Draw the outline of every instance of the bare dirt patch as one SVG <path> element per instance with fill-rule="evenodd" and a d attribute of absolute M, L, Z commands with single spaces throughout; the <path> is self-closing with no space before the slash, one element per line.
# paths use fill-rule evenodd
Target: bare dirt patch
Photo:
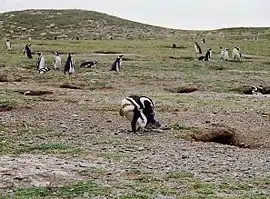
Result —
<path fill-rule="evenodd" d="M 13 187 L 45 187 L 57 185 L 59 182 L 66 183 L 83 179 L 83 177 L 79 175 L 79 172 L 85 169 L 92 164 L 83 160 L 70 160 L 44 155 L 32 155 L 28 154 L 17 157 L 7 156 L 0 156 L 0 190 Z"/>

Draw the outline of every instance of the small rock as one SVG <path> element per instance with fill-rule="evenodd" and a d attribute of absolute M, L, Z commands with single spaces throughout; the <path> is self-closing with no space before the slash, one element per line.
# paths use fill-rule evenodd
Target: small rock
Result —
<path fill-rule="evenodd" d="M 188 155 L 182 155 L 182 159 L 187 159 L 188 157 Z"/>
<path fill-rule="evenodd" d="M 25 178 L 22 176 L 15 176 L 14 179 L 17 180 L 23 180 Z"/>
<path fill-rule="evenodd" d="M 67 129 L 69 128 L 65 125 L 63 124 L 59 127 Z"/>
<path fill-rule="evenodd" d="M 138 151 L 142 151 L 146 149 L 144 147 L 140 147 L 139 146 Z"/>

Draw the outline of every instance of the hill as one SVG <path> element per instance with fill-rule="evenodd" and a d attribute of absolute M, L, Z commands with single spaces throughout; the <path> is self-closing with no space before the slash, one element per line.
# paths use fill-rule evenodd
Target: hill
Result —
<path fill-rule="evenodd" d="M 195 38 L 205 36 L 209 38 L 214 37 L 238 36 L 251 37 L 263 36 L 264 37 L 270 35 L 270 28 L 264 28 L 260 29 L 254 28 L 242 28 L 207 31 L 192 31 L 171 29 L 167 28 L 149 25 L 128 20 L 106 14 L 93 11 L 89 11 L 76 9 L 69 9 L 65 10 L 29 10 L 9 12 L 0 14 L 0 36 L 16 39 L 27 39 L 30 37 L 34 39 L 53 39 L 56 37 L 60 39 L 68 39 L 78 37 L 81 39 L 107 39 L 111 37 L 114 39 L 173 39 L 183 37 Z M 227 34 L 223 35 L 225 31 Z"/>

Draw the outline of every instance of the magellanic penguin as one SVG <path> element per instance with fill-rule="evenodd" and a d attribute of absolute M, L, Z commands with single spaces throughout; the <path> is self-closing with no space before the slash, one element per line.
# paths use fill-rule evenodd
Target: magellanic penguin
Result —
<path fill-rule="evenodd" d="M 38 56 L 36 64 L 36 69 L 39 70 L 43 68 L 45 68 L 45 59 L 42 53 L 40 52 L 38 52 Z"/>
<path fill-rule="evenodd" d="M 64 69 L 64 73 L 70 75 L 74 73 L 75 73 L 75 69 L 74 64 L 72 57 L 70 53 L 68 53 L 68 55 L 67 59 L 65 63 Z"/>
<path fill-rule="evenodd" d="M 111 67 L 110 71 L 115 71 L 120 72 L 121 63 L 122 61 L 123 55 L 119 55 L 113 63 Z"/>
<path fill-rule="evenodd" d="M 220 59 L 222 59 L 226 61 L 230 60 L 229 59 L 229 52 L 228 54 L 229 49 L 227 48 L 220 47 Z"/>
<path fill-rule="evenodd" d="M 28 58 L 32 59 L 32 53 L 29 47 L 32 45 L 30 44 L 26 44 L 26 45 L 23 50 L 23 54 L 27 56 Z"/>
<path fill-rule="evenodd" d="M 209 48 L 206 53 L 205 56 L 201 56 L 197 59 L 199 60 L 202 61 L 210 61 L 211 57 L 211 53 L 212 55 L 211 50 L 212 52 L 211 48 Z"/>
<path fill-rule="evenodd" d="M 224 58 L 225 50 L 224 52 L 225 49 L 224 48 L 220 46 L 220 56 L 219 54 L 220 59 L 223 59 Z"/>
<path fill-rule="evenodd" d="M 95 61 L 84 61 L 86 62 L 82 62 L 80 66 L 82 68 L 91 68 L 91 67 L 96 65 L 97 62 Z"/>
<path fill-rule="evenodd" d="M 198 54 L 202 54 L 202 50 L 200 46 L 199 46 L 197 42 L 195 42 L 194 45 L 196 56 Z"/>
<path fill-rule="evenodd" d="M 9 40 L 8 38 L 5 42 L 5 47 L 7 51 L 11 51 L 12 50 L 10 41 Z"/>
<path fill-rule="evenodd" d="M 37 63 L 36 64 L 36 68 L 39 74 L 43 74 L 51 70 L 51 68 L 49 68 L 45 67 L 45 58 L 41 52 L 39 52 L 38 55 Z"/>
<path fill-rule="evenodd" d="M 60 70 L 62 66 L 62 63 L 60 55 L 56 52 L 54 52 L 54 58 L 53 63 L 55 70 Z"/>
<path fill-rule="evenodd" d="M 238 47 L 234 47 L 234 48 L 232 52 L 232 59 L 237 61 L 241 61 L 242 60 L 242 56 L 240 52 L 240 48 Z"/>
<path fill-rule="evenodd" d="M 119 111 L 120 116 L 127 118 L 131 123 L 131 128 L 133 133 L 139 130 L 144 130 L 144 128 L 158 128 L 161 126 L 159 122 L 154 119 L 155 115 L 154 108 L 155 106 L 153 100 L 148 97 L 144 96 L 131 95 L 131 96 L 126 97 L 122 100 L 121 105 L 121 107 Z M 140 125 L 138 129 L 136 129 L 136 125 Z"/>
<path fill-rule="evenodd" d="M 226 61 L 230 60 L 229 59 L 229 51 L 228 53 L 229 49 L 227 48 L 224 49 L 224 54 L 223 59 Z"/>

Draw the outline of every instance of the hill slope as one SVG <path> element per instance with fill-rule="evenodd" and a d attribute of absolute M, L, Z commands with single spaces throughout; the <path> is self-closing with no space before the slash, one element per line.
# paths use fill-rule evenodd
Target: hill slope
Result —
<path fill-rule="evenodd" d="M 54 39 L 56 35 L 59 38 L 70 39 L 78 36 L 81 39 L 106 39 L 110 37 L 117 39 L 148 39 L 152 38 L 157 39 L 173 39 L 181 37 L 197 37 L 205 34 L 208 37 L 224 37 L 224 34 L 220 34 L 220 32 L 226 32 L 226 34 L 231 36 L 230 32 L 232 32 L 236 35 L 251 36 L 257 36 L 257 29 L 244 29 L 244 31 L 240 28 L 230 30 L 200 31 L 188 31 L 171 29 L 144 24 L 123 19 L 114 16 L 92 11 L 73 9 L 66 10 L 27 10 L 4 13 L 0 14 L 0 36 L 2 37 L 26 39 L 30 37 L 34 39 Z M 262 28 L 259 32 L 264 35 L 270 32 L 268 28 Z"/>
<path fill-rule="evenodd" d="M 90 39 L 96 39 L 107 38 L 111 36 L 115 38 L 163 38 L 174 37 L 178 31 L 139 23 L 123 19 L 105 14 L 92 11 L 78 10 L 27 10 L 23 11 L 19 11 L 0 14 L 2 29 L 0 33 L 1 36 L 26 38 L 31 37 L 37 39 L 52 39 L 56 36 L 60 38 L 69 38 L 78 36 L 79 38 Z"/>

